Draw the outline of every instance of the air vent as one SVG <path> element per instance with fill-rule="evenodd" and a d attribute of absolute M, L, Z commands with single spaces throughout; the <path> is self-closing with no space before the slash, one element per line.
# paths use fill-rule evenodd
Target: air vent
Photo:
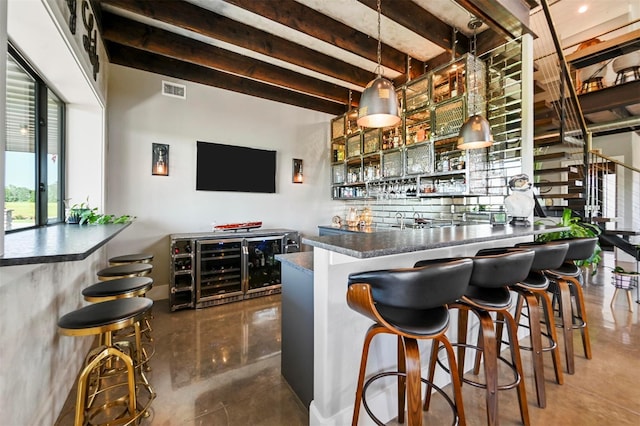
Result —
<path fill-rule="evenodd" d="M 186 86 L 184 85 L 166 81 L 162 81 L 162 94 L 166 96 L 174 97 L 184 99 L 186 99 Z"/>

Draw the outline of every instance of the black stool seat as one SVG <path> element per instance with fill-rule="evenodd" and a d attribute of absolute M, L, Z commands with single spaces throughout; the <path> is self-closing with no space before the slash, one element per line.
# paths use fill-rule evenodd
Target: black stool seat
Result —
<path fill-rule="evenodd" d="M 131 264 L 127 264 L 108 267 L 98 271 L 97 273 L 98 277 L 105 278 L 113 278 L 128 277 L 139 276 L 147 274 L 151 272 L 153 268 L 152 264 L 142 263 L 133 263 Z"/>
<path fill-rule="evenodd" d="M 139 263 L 150 263 L 154 258 L 153 254 L 149 253 L 133 253 L 135 254 L 130 254 L 113 257 L 108 260 L 109 264 L 113 266 L 120 264 Z"/>
<path fill-rule="evenodd" d="M 426 310 L 414 310 L 381 305 L 377 305 L 378 312 L 387 322 L 403 332 L 420 336 L 426 336 L 439 333 L 447 329 L 450 316 L 446 307 L 438 307 Z"/>
<path fill-rule="evenodd" d="M 135 298 L 131 298 L 112 300 L 101 303 L 89 305 L 66 314 L 59 319 L 58 323 L 61 333 L 69 335 L 92 335 L 121 329 L 132 325 L 141 319 L 144 315 L 153 305 L 153 300 L 142 297 Z"/>
<path fill-rule="evenodd" d="M 94 302 L 98 302 L 117 298 L 142 296 L 152 288 L 153 283 L 153 279 L 149 277 L 130 277 L 126 278 L 121 278 L 108 281 L 99 282 L 88 287 L 82 290 L 82 294 L 87 301 Z"/>
<path fill-rule="evenodd" d="M 568 262 L 561 265 L 560 267 L 552 269 L 547 269 L 549 270 L 545 271 L 551 275 L 569 277 L 577 278 L 581 276 L 582 272 L 580 268 L 572 262 Z"/>
<path fill-rule="evenodd" d="M 506 287 L 496 288 L 489 288 L 470 285 L 465 293 L 465 298 L 473 301 L 473 303 L 481 305 L 486 308 L 495 309 L 503 309 L 508 308 L 511 304 L 511 297 L 509 291 Z"/>

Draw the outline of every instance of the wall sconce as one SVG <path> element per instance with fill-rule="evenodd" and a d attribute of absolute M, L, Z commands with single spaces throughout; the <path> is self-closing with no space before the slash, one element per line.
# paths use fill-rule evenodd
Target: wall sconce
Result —
<path fill-rule="evenodd" d="M 169 144 L 162 144 L 152 143 L 152 175 L 169 176 Z"/>
<path fill-rule="evenodd" d="M 303 160 L 301 159 L 293 159 L 292 178 L 292 182 L 295 183 L 303 183 Z"/>

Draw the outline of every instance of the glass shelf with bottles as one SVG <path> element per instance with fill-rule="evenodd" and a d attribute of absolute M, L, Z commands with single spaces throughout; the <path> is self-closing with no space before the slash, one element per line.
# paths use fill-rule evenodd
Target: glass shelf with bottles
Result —
<path fill-rule="evenodd" d="M 412 112 L 408 112 L 405 116 L 405 142 L 407 146 L 427 141 L 431 138 L 431 126 L 432 128 L 431 120 L 432 114 L 428 106 Z"/>
<path fill-rule="evenodd" d="M 457 60 L 447 64 L 434 70 L 431 75 L 431 83 L 432 102 L 438 103 L 463 95 L 466 91 L 466 72 L 468 59 L 469 55 L 464 55 Z"/>
<path fill-rule="evenodd" d="M 331 141 L 331 163 L 343 162 L 345 159 L 345 139 L 346 138 L 342 137 Z"/>
<path fill-rule="evenodd" d="M 402 133 L 402 126 L 394 127 L 383 128 L 381 132 L 381 148 L 383 151 L 395 149 L 400 148 L 404 145 L 404 141 Z"/>
<path fill-rule="evenodd" d="M 347 138 L 346 143 L 346 158 L 349 159 L 360 156 L 362 153 L 361 138 L 361 134 L 359 133 L 351 136 Z"/>
<path fill-rule="evenodd" d="M 346 179 L 345 183 L 350 184 L 363 183 L 362 166 L 362 159 L 359 157 L 347 161 L 346 166 L 347 173 L 346 174 Z"/>
<path fill-rule="evenodd" d="M 372 198 L 369 194 L 367 188 L 364 183 L 357 185 L 352 185 L 334 186 L 332 189 L 332 199 L 338 200 L 359 199 L 368 199 Z"/>
<path fill-rule="evenodd" d="M 381 155 L 378 153 L 370 155 L 364 156 L 363 155 L 362 162 L 363 179 L 365 182 L 378 181 L 381 177 Z"/>
<path fill-rule="evenodd" d="M 448 173 L 463 173 L 466 171 L 467 157 L 467 151 L 464 151 L 457 149 L 457 138 L 449 138 L 434 142 L 434 157 L 435 161 L 433 173 L 435 174 Z"/>
<path fill-rule="evenodd" d="M 353 109 L 345 114 L 345 128 L 346 136 L 349 137 L 355 134 L 360 134 L 361 130 L 357 123 L 358 113 L 358 109 Z"/>
<path fill-rule="evenodd" d="M 464 174 L 449 175 L 442 175 L 438 176 L 434 175 L 426 176 L 419 176 L 417 185 L 419 197 L 435 197 L 444 196 L 467 195 L 467 189 L 466 178 Z"/>
<path fill-rule="evenodd" d="M 409 112 L 428 106 L 430 102 L 430 74 L 425 74 L 405 84 L 405 103 L 406 111 Z"/>
<path fill-rule="evenodd" d="M 372 129 L 364 132 L 362 139 L 362 152 L 364 155 L 369 154 L 376 152 L 379 152 L 381 148 L 380 143 L 380 139 L 381 129 Z"/>

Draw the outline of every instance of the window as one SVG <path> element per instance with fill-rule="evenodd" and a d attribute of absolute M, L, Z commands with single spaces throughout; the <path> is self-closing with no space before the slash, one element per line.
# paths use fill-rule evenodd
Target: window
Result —
<path fill-rule="evenodd" d="M 56 223 L 64 220 L 64 155 L 64 104 L 58 96 L 50 90 L 42 80 L 12 46 L 9 46 L 9 53 L 7 63 L 6 130 L 5 181 L 5 230 L 7 231 Z"/>

